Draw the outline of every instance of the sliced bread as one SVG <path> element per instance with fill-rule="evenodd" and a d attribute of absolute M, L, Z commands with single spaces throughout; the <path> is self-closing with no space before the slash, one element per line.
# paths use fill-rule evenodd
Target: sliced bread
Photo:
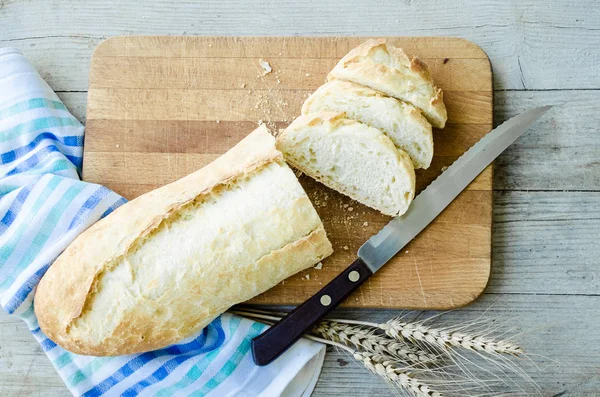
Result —
<path fill-rule="evenodd" d="M 382 93 L 360 85 L 340 80 L 332 80 L 322 86 L 305 101 L 302 108 L 302 114 L 308 114 L 323 111 L 344 112 L 348 118 L 352 119 L 379 129 L 389 137 L 396 147 L 405 151 L 410 157 L 415 168 L 429 168 L 433 155 L 433 142 L 431 126 L 418 109 L 409 104 L 387 96 Z"/>
<path fill-rule="evenodd" d="M 447 114 L 443 99 L 443 91 L 435 86 L 428 69 L 427 65 L 414 56 L 411 60 L 402 49 L 387 43 L 385 39 L 371 39 L 355 48 L 340 60 L 328 76 L 328 80 L 341 79 L 364 85 L 410 103 L 420 109 L 428 120 L 434 127 L 444 128 L 447 118 Z"/>
<path fill-rule="evenodd" d="M 405 213 L 413 198 L 415 190 L 415 175 L 413 166 L 408 155 L 395 147 L 391 140 L 378 129 L 347 118 L 344 113 L 318 112 L 298 117 L 277 139 L 276 145 L 290 164 L 329 187 L 387 215 L 396 216 Z"/>

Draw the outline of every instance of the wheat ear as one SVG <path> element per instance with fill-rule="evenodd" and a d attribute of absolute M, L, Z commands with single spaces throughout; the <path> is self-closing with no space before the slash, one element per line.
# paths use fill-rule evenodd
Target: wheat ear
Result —
<path fill-rule="evenodd" d="M 442 394 L 429 388 L 427 385 L 423 384 L 411 376 L 411 374 L 395 366 L 393 362 L 387 360 L 385 356 L 377 353 L 354 351 L 352 354 L 354 358 L 365 366 L 369 371 L 382 377 L 387 381 L 404 389 L 410 392 L 417 397 L 442 397 Z"/>
<path fill-rule="evenodd" d="M 313 333 L 321 336 L 326 339 L 343 343 L 348 346 L 351 346 L 357 349 L 388 356 L 393 359 L 399 359 L 418 364 L 425 364 L 433 362 L 438 358 L 434 355 L 409 345 L 403 341 L 399 341 L 380 335 L 375 334 L 373 330 L 369 330 L 362 327 L 339 323 L 332 321 L 323 321 L 313 328 Z"/>
<path fill-rule="evenodd" d="M 506 354 L 518 356 L 523 353 L 522 349 L 517 345 L 511 342 L 503 340 L 498 341 L 482 336 L 475 336 L 449 329 L 440 329 L 427 327 L 421 324 L 409 323 L 397 318 L 376 326 L 381 329 L 389 336 L 399 340 L 406 340 L 414 343 L 423 342 L 438 348 L 446 349 L 449 347 L 455 347 L 464 348 L 472 351 L 495 354 Z"/>

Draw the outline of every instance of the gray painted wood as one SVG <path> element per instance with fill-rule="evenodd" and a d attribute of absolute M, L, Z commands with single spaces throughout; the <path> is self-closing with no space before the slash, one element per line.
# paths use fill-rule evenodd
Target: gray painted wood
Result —
<path fill-rule="evenodd" d="M 294 0 L 272 1 L 212 1 L 208 2 L 172 1 L 139 2 L 96 0 L 89 1 L 65 0 L 58 2 L 34 0 L 26 2 L 5 1 L 0 9 L 0 16 L 4 21 L 0 45 L 19 45 L 49 79 L 57 90 L 87 90 L 87 64 L 94 47 L 104 37 L 135 34 L 192 35 L 431 35 L 464 37 L 477 43 L 488 53 L 494 66 L 497 89 L 549 89 L 600 88 L 600 15 L 595 11 L 594 0 L 574 2 L 561 1 L 543 2 L 532 0 L 495 1 L 459 0 L 449 6 L 446 0 L 419 1 L 379 0 L 375 2 L 353 0 L 342 3 L 332 0 L 298 2 Z"/>
<path fill-rule="evenodd" d="M 531 295 L 487 294 L 476 303 L 466 308 L 448 313 L 437 324 L 462 324 L 476 319 L 484 313 L 484 318 L 494 318 L 516 327 L 521 334 L 518 338 L 527 351 L 537 353 L 549 358 L 535 358 L 542 370 L 528 367 L 530 376 L 544 389 L 543 396 L 553 396 L 565 391 L 564 396 L 576 397 L 585 396 L 597 396 L 600 391 L 599 361 L 600 353 L 598 318 L 600 296 Z M 1 358 L 0 363 L 0 388 L 3 396 L 69 396 L 68 392 L 53 368 L 22 322 L 1 314 L 0 321 Z M 321 376 L 313 397 L 338 396 L 364 396 L 368 395 L 389 396 L 394 395 L 387 385 L 371 375 L 352 361 L 346 354 L 329 349 Z M 367 319 L 371 321 L 384 321 L 399 313 L 391 310 L 343 310 L 338 317 Z"/>
<path fill-rule="evenodd" d="M 519 339 L 528 351 L 556 360 L 538 359 L 544 369 L 530 372 L 547 396 L 600 396 L 600 341 L 598 308 L 600 304 L 599 258 L 600 216 L 600 14 L 594 0 L 576 2 L 498 1 L 458 0 L 449 5 L 443 0 L 420 2 L 385 0 L 374 2 L 351 0 L 341 6 L 333 0 L 314 2 L 249 0 L 199 2 L 187 1 L 132 2 L 108 0 L 46 2 L 42 0 L 0 1 L 0 44 L 20 47 L 80 121 L 85 119 L 87 80 L 90 58 L 96 45 L 105 37 L 124 34 L 217 35 L 455 35 L 477 42 L 489 54 L 495 73 L 495 114 L 497 124 L 523 110 L 548 103 L 556 107 L 496 161 L 494 183 L 493 274 L 485 295 L 473 305 L 447 314 L 442 323 L 455 324 L 472 320 L 487 310 L 485 318 L 496 318 L 523 329 Z M 66 396 L 70 394 L 23 323 L 0 312 L 0 396 Z M 394 395 L 389 388 L 337 351 L 329 352 L 314 396 Z M 396 314 L 389 310 L 344 310 L 338 315 L 380 322 Z"/>

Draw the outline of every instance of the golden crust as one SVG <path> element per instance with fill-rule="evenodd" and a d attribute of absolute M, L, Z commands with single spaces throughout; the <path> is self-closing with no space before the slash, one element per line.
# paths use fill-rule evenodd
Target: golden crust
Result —
<path fill-rule="evenodd" d="M 207 166 L 175 182 L 141 196 L 124 205 L 105 218 L 99 221 L 82 234 L 60 255 L 41 280 L 35 296 L 34 307 L 42 331 L 51 339 L 68 350 L 80 354 L 101 356 L 127 354 L 155 349 L 174 343 L 200 329 L 233 304 L 246 300 L 276 284 L 283 279 L 315 263 L 333 252 L 315 212 L 316 226 L 307 236 L 287 244 L 269 255 L 298 256 L 295 263 L 270 262 L 264 257 L 260 259 L 270 268 L 279 265 L 282 269 L 272 273 L 272 277 L 260 277 L 255 268 L 243 276 L 258 278 L 249 290 L 250 295 L 242 293 L 230 295 L 234 301 L 206 307 L 199 321 L 177 328 L 161 328 L 161 324 L 157 324 L 152 311 L 137 308 L 126 315 L 127 319 L 117 324 L 110 336 L 100 341 L 93 341 L 91 336 L 80 332 L 76 335 L 69 330 L 87 309 L 88 302 L 96 292 L 98 280 L 101 275 L 112 270 L 109 266 L 133 249 L 138 247 L 163 221 L 200 196 L 208 194 L 230 182 L 251 174 L 274 162 L 285 165 L 281 153 L 275 149 L 274 140 L 265 127 L 261 126 L 229 151 Z M 298 211 L 315 211 L 304 193 L 305 200 L 301 199 L 295 204 Z M 199 276 L 199 284 L 212 282 Z M 89 328 L 105 326 L 103 324 L 90 324 Z"/>
<path fill-rule="evenodd" d="M 328 76 L 328 80 L 338 79 L 346 80 L 369 87 L 401 100 L 408 102 L 419 108 L 434 127 L 444 128 L 447 118 L 447 113 L 444 103 L 441 89 L 435 86 L 427 65 L 416 57 L 410 59 L 403 50 L 387 43 L 386 39 L 370 39 L 352 50 L 340 60 Z"/>

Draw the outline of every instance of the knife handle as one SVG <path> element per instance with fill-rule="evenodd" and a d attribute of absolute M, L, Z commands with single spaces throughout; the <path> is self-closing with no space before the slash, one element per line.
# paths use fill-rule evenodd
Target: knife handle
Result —
<path fill-rule="evenodd" d="M 260 366 L 269 364 L 285 351 L 303 335 L 311 330 L 322 318 L 336 307 L 373 274 L 364 262 L 359 258 L 312 297 L 296 308 L 263 333 L 252 340 L 251 345 L 254 362 Z"/>

